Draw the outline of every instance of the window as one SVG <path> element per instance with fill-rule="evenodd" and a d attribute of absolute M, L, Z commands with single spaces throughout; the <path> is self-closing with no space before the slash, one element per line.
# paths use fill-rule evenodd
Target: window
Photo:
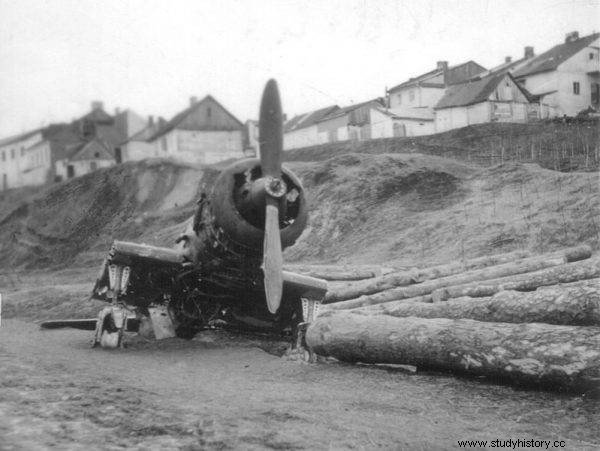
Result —
<path fill-rule="evenodd" d="M 592 104 L 597 106 L 600 102 L 600 83 L 592 83 L 591 86 L 591 102 Z"/>
<path fill-rule="evenodd" d="M 580 94 L 580 83 L 578 82 L 573 82 L 573 94 L 578 95 Z"/>
<path fill-rule="evenodd" d="M 589 60 L 593 60 L 594 58 L 594 53 L 589 53 Z"/>

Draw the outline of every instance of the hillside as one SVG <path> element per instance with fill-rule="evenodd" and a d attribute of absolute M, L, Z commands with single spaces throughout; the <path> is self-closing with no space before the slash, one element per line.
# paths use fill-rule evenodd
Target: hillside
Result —
<path fill-rule="evenodd" d="M 285 155 L 286 161 L 309 161 L 322 160 L 350 152 L 373 154 L 398 153 L 421 153 L 455 159 L 483 166 L 489 166 L 509 162 L 536 163 L 545 168 L 564 171 L 576 170 L 587 171 L 598 169 L 600 162 L 600 122 L 596 120 L 582 122 L 559 123 L 547 121 L 522 124 L 510 123 L 489 123 L 474 125 L 428 136 L 377 139 L 365 141 L 337 142 L 288 151 Z"/>
<path fill-rule="evenodd" d="M 483 168 L 449 159 L 415 153 L 366 155 L 347 152 L 321 161 L 289 161 L 288 166 L 299 174 L 306 188 L 310 206 L 309 226 L 296 245 L 284 252 L 287 261 L 376 263 L 391 262 L 400 265 L 418 265 L 520 249 L 542 252 L 579 243 L 586 243 L 597 249 L 600 245 L 600 215 L 598 173 L 583 172 L 561 173 L 530 164 L 511 163 Z M 200 186 L 211 184 L 218 172 L 216 168 L 194 169 L 162 160 L 137 163 L 129 163 L 55 185 L 34 190 L 11 191 L 0 195 L 0 269 L 97 266 L 114 238 L 170 246 L 194 210 Z"/>

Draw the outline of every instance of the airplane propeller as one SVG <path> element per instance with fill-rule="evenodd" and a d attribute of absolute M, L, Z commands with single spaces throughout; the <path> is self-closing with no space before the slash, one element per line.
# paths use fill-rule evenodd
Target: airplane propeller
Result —
<path fill-rule="evenodd" d="M 282 178 L 281 166 L 283 143 L 283 120 L 281 104 L 277 82 L 271 78 L 264 89 L 260 110 L 259 130 L 260 150 L 260 161 L 266 194 L 265 233 L 263 247 L 263 260 L 262 267 L 264 274 L 264 284 L 268 309 L 272 313 L 276 313 L 281 302 L 283 287 L 283 275 L 282 271 L 283 263 L 279 222 L 279 210 L 281 198 L 286 194 L 287 188 Z"/>

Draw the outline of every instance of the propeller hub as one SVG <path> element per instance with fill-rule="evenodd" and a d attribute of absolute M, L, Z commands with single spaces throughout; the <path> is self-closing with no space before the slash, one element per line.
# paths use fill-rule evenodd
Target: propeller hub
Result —
<path fill-rule="evenodd" d="M 287 193 L 287 188 L 286 184 L 282 179 L 278 177 L 266 176 L 264 179 L 266 193 L 270 196 L 277 199 L 281 198 Z"/>

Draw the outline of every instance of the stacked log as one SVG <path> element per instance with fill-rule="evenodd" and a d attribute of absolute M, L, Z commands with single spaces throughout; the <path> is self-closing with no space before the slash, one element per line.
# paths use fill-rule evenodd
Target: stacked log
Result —
<path fill-rule="evenodd" d="M 594 389 L 600 385 L 600 327 L 563 326 L 534 323 L 511 324 L 482 322 L 468 319 L 451 319 L 443 318 L 431 319 L 412 317 L 400 318 L 387 315 L 363 315 L 343 311 L 316 319 L 307 330 L 306 339 L 307 345 L 319 355 L 334 357 L 342 361 L 352 362 L 406 364 L 415 366 L 420 369 L 430 369 L 485 376 L 500 380 L 577 390 Z"/>
<path fill-rule="evenodd" d="M 600 277 L 600 256 L 591 259 L 569 263 L 565 263 L 559 259 L 540 259 L 539 263 L 522 261 L 513 265 L 506 264 L 438 279 L 418 284 L 390 289 L 371 295 L 364 295 L 350 300 L 339 302 L 325 306 L 325 310 L 341 310 L 355 308 L 387 302 L 418 297 L 422 297 L 426 302 L 447 300 L 453 297 L 461 297 L 468 296 L 475 297 L 490 296 L 502 290 L 509 290 L 530 291 L 542 286 L 553 285 Z M 536 271 L 532 269 L 539 264 L 546 265 L 546 269 Z M 326 300 L 334 297 L 329 295 Z"/>
<path fill-rule="evenodd" d="M 600 390 L 600 256 L 590 258 L 591 250 L 585 246 L 531 258 L 525 253 L 499 256 L 419 270 L 399 271 L 357 282 L 332 284 L 320 316 L 307 328 L 306 344 L 318 354 L 352 362 L 406 364 L 420 368 L 459 372 L 518 382 L 575 389 L 594 387 Z"/>
<path fill-rule="evenodd" d="M 414 316 L 424 318 L 470 319 L 481 321 L 520 323 L 540 322 L 549 324 L 591 326 L 600 326 L 600 279 L 591 279 L 558 286 L 544 287 L 538 290 L 529 292 L 509 291 L 502 291 L 490 297 L 478 298 L 465 297 L 453 299 L 446 302 L 433 304 L 418 302 L 396 301 L 350 310 L 354 313 L 361 315 L 371 315 L 382 314 L 398 317 Z M 321 316 L 327 316 L 330 312 Z"/>
<path fill-rule="evenodd" d="M 379 277 L 394 270 L 390 268 L 384 268 L 372 266 L 332 265 L 285 265 L 284 269 L 291 272 L 295 272 L 329 281 L 354 281 Z"/>
<path fill-rule="evenodd" d="M 600 258 L 596 258 L 584 261 L 559 266 L 529 273 L 519 274 L 514 276 L 482 281 L 476 284 L 466 284 L 448 287 L 436 290 L 432 294 L 432 298 L 433 302 L 440 302 L 453 298 L 467 296 L 474 297 L 489 296 L 504 290 L 532 291 L 539 287 L 559 284 L 600 277 Z"/>

